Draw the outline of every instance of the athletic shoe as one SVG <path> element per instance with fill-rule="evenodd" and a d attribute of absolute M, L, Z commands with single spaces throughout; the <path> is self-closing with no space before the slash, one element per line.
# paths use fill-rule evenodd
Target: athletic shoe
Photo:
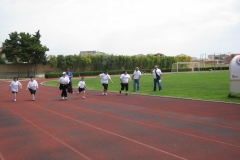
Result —
<path fill-rule="evenodd" d="M 77 92 L 77 96 L 79 93 L 80 92 Z"/>
<path fill-rule="evenodd" d="M 104 93 L 104 95 L 107 95 L 107 93 Z"/>
<path fill-rule="evenodd" d="M 32 100 L 33 101 L 35 101 L 34 97 Z"/>
<path fill-rule="evenodd" d="M 71 93 L 74 94 L 74 92 Z"/>
<path fill-rule="evenodd" d="M 61 98 L 64 100 L 64 97 Z"/>
<path fill-rule="evenodd" d="M 103 93 L 102 91 L 102 95 L 105 95 L 104 91 Z"/>
<path fill-rule="evenodd" d="M 84 95 L 82 98 L 85 99 Z"/>
<path fill-rule="evenodd" d="M 16 99 L 13 100 L 16 102 Z"/>
<path fill-rule="evenodd" d="M 127 92 L 125 95 L 129 95 Z"/>
<path fill-rule="evenodd" d="M 67 100 L 67 97 L 65 97 L 65 100 Z"/>
<path fill-rule="evenodd" d="M 121 95 L 121 90 L 119 92 Z"/>

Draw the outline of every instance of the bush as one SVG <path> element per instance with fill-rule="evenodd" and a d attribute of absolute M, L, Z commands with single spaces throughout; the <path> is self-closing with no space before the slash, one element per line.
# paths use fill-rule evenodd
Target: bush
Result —
<path fill-rule="evenodd" d="M 71 72 L 73 73 L 73 77 L 86 76 L 96 76 L 104 72 L 105 71 L 86 71 L 82 72 Z M 45 78 L 58 78 L 62 76 L 62 73 L 46 73 L 45 76 Z M 118 75 L 122 74 L 124 70 L 110 70 L 107 72 L 111 75 Z M 139 70 L 143 73 L 151 73 L 152 69 L 141 69 L 143 70 Z M 171 72 L 171 69 L 161 69 L 162 72 Z M 128 74 L 133 74 L 134 70 L 127 70 Z"/>

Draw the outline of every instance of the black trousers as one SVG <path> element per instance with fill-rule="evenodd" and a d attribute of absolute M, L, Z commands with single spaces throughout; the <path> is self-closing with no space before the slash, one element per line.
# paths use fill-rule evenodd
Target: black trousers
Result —
<path fill-rule="evenodd" d="M 62 97 L 67 97 L 67 91 L 68 85 L 66 84 L 60 84 L 60 87 L 62 91 L 61 96 Z"/>
<path fill-rule="evenodd" d="M 125 87 L 127 92 L 128 90 L 128 83 L 121 83 L 121 90 L 124 90 Z"/>
<path fill-rule="evenodd" d="M 72 84 L 71 80 L 68 85 L 67 91 L 69 92 L 67 93 L 73 93 Z"/>

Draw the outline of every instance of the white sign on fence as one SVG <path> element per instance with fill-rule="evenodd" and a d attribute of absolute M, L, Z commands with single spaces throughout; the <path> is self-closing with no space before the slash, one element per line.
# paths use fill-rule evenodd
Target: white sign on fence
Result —
<path fill-rule="evenodd" d="M 230 69 L 230 94 L 233 93 L 240 93 L 240 55 L 236 55 L 238 56 L 235 56 L 232 60 L 230 64 L 229 71 Z"/>

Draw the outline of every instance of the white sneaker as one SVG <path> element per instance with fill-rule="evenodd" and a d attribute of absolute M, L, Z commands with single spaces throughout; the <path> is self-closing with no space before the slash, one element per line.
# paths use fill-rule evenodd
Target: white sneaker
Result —
<path fill-rule="evenodd" d="M 32 100 L 33 101 L 35 101 L 34 97 Z"/>
<path fill-rule="evenodd" d="M 61 98 L 64 100 L 64 97 Z"/>
<path fill-rule="evenodd" d="M 104 95 L 107 95 L 107 93 L 104 93 Z"/>
<path fill-rule="evenodd" d="M 80 92 L 77 92 L 77 96 L 79 93 Z"/>
<path fill-rule="evenodd" d="M 67 97 L 65 97 L 65 100 L 67 100 Z"/>
<path fill-rule="evenodd" d="M 105 95 L 104 91 L 103 93 L 102 91 L 102 95 Z"/>
<path fill-rule="evenodd" d="M 16 102 L 16 99 L 13 100 Z"/>
<path fill-rule="evenodd" d="M 84 95 L 82 98 L 85 99 Z"/>

